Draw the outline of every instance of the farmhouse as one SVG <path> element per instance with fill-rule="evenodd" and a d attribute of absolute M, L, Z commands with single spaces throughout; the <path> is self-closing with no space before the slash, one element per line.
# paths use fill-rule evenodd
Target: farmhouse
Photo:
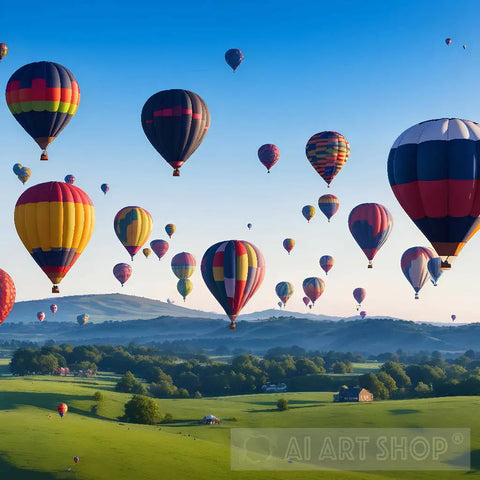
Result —
<path fill-rule="evenodd" d="M 365 389 L 356 387 L 354 388 L 340 388 L 339 392 L 338 394 L 334 394 L 333 399 L 334 402 L 369 402 L 373 401 L 373 394 Z"/>

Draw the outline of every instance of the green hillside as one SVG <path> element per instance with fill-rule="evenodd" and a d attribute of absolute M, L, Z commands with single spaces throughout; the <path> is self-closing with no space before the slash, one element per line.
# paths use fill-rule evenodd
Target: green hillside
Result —
<path fill-rule="evenodd" d="M 9 480 L 78 479 L 100 480 L 140 478 L 144 480 L 163 478 L 228 479 L 391 479 L 404 478 L 433 479 L 472 478 L 480 474 L 480 418 L 477 414 L 480 403 L 480 397 L 465 397 L 379 402 L 368 404 L 332 404 L 332 393 L 289 393 L 281 395 L 289 400 L 290 410 L 278 412 L 275 405 L 280 394 L 270 394 L 198 399 L 173 399 L 157 400 L 163 413 L 172 413 L 174 421 L 169 425 L 149 426 L 125 424 L 116 420 L 123 412 L 123 405 L 131 396 L 112 391 L 118 377 L 104 374 L 94 379 L 81 379 L 50 377 L 0 377 L 0 478 Z M 361 472 L 234 472 L 230 471 L 229 431 L 237 427 L 469 427 L 472 432 L 472 472 L 390 472 L 365 473 Z M 91 413 L 94 391 L 103 391 L 107 399 L 95 415 Z M 224 420 L 221 425 L 202 426 L 197 423 L 205 414 L 213 414 Z M 55 411 L 58 402 L 68 403 L 69 411 L 62 420 Z M 81 461 L 75 465 L 72 458 L 77 454 Z"/>

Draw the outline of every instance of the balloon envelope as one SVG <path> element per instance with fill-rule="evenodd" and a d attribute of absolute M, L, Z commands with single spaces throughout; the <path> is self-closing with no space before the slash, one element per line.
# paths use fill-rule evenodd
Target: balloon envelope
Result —
<path fill-rule="evenodd" d="M 43 150 L 58 136 L 76 113 L 80 99 L 80 92 L 77 80 L 68 69 L 57 63 L 42 61 L 28 64 L 17 70 L 9 79 L 6 89 L 6 99 L 8 107 L 15 118 L 25 130 Z"/>
<path fill-rule="evenodd" d="M 285 240 L 284 238 L 283 245 L 284 249 L 290 254 L 295 245 L 295 241 L 291 238 L 286 238 Z"/>
<path fill-rule="evenodd" d="M 152 145 L 174 170 L 173 176 L 179 176 L 179 169 L 195 151 L 202 142 L 207 133 L 210 126 L 210 113 L 206 104 L 200 96 L 192 92 L 186 90 L 172 89 L 158 92 L 149 98 L 142 109 L 141 122 L 145 134 Z"/>
<path fill-rule="evenodd" d="M 134 256 L 142 247 L 147 240 L 151 233 L 153 223 L 151 215 L 143 208 L 136 206 L 128 206 L 120 210 L 116 215 L 114 221 L 114 229 L 118 238 L 130 255 L 132 260 Z"/>
<path fill-rule="evenodd" d="M 269 173 L 271 168 L 276 164 L 280 157 L 280 150 L 276 145 L 272 144 L 263 144 L 258 150 L 258 157 L 261 163 L 267 168 L 267 172 Z"/>
<path fill-rule="evenodd" d="M 263 255 L 258 248 L 248 241 L 230 240 L 217 243 L 209 248 L 202 257 L 201 270 L 203 278 L 207 287 L 220 304 L 232 322 L 230 329 L 235 329 L 234 323 L 239 313 L 252 297 L 261 285 L 265 274 L 265 263 Z"/>
<path fill-rule="evenodd" d="M 57 405 L 57 410 L 61 418 L 62 417 L 63 417 L 65 413 L 69 412 L 68 411 L 68 407 L 67 404 L 64 403 L 60 403 L 62 404 Z"/>
<path fill-rule="evenodd" d="M 303 282 L 303 289 L 306 295 L 312 302 L 313 305 L 315 302 L 323 293 L 325 289 L 325 282 L 321 279 L 317 277 L 308 277 Z"/>
<path fill-rule="evenodd" d="M 302 208 L 302 214 L 307 221 L 309 222 L 311 218 L 315 215 L 315 208 L 311 205 L 307 205 Z"/>
<path fill-rule="evenodd" d="M 92 201 L 84 191 L 75 186 L 62 182 L 46 182 L 29 188 L 19 198 L 16 204 L 14 214 L 15 227 L 22 242 L 37 263 L 54 285 L 51 292 L 58 293 L 58 285 L 77 260 L 87 245 L 92 235 L 95 223 L 95 213 Z"/>
<path fill-rule="evenodd" d="M 310 299 L 306 296 L 303 297 L 303 303 L 306 305 L 304 306 L 308 306 L 310 302 Z"/>
<path fill-rule="evenodd" d="M 38 312 L 37 314 L 37 318 L 41 323 L 45 318 L 45 313 L 43 312 Z"/>
<path fill-rule="evenodd" d="M 5 57 L 8 52 L 8 48 L 6 44 L 4 43 L 0 43 L 0 60 L 1 60 Z"/>
<path fill-rule="evenodd" d="M 333 179 L 339 172 L 347 161 L 350 153 L 350 145 L 346 138 L 340 133 L 332 131 L 325 131 L 316 134 L 311 137 L 307 143 L 306 148 L 306 156 L 313 167 L 317 172 L 326 182 L 329 187 Z"/>
<path fill-rule="evenodd" d="M 17 164 L 14 164 L 13 168 L 13 172 L 17 175 L 19 175 L 23 166 L 19 163 L 15 163 Z"/>
<path fill-rule="evenodd" d="M 233 70 L 235 73 L 235 71 L 244 59 L 244 56 L 241 50 L 237 49 L 229 49 L 225 54 L 225 59 L 227 63 Z"/>
<path fill-rule="evenodd" d="M 109 185 L 107 184 L 102 184 L 100 188 L 101 188 L 102 191 L 105 195 L 109 190 Z"/>
<path fill-rule="evenodd" d="M 454 315 L 453 313 L 451 316 L 452 321 L 455 321 L 456 317 L 455 313 Z"/>
<path fill-rule="evenodd" d="M 361 311 L 360 314 L 361 318 L 363 319 L 367 316 L 367 312 L 365 311 Z"/>
<path fill-rule="evenodd" d="M 51 304 L 50 307 L 51 312 L 54 314 L 58 311 L 58 306 L 55 304 Z"/>
<path fill-rule="evenodd" d="M 452 39 L 450 38 L 446 38 L 445 41 L 446 45 L 448 46 L 452 43 Z"/>
<path fill-rule="evenodd" d="M 24 184 L 30 178 L 31 174 L 31 169 L 27 167 L 22 167 L 18 175 L 19 180 Z"/>
<path fill-rule="evenodd" d="M 151 253 L 151 249 L 149 248 L 144 248 L 142 251 L 145 257 L 148 258 Z"/>
<path fill-rule="evenodd" d="M 85 325 L 88 321 L 89 319 L 89 315 L 84 313 L 85 314 L 78 315 L 77 318 L 77 323 L 81 326 Z"/>
<path fill-rule="evenodd" d="M 480 229 L 480 197 L 477 193 L 480 185 L 480 177 L 478 173 L 478 150 L 480 143 L 480 125 L 472 121 L 453 118 L 444 118 L 420 123 L 408 129 L 399 136 L 391 148 L 388 159 L 388 176 L 391 187 L 398 201 L 407 214 L 429 241 L 443 261 L 442 268 L 450 268 L 449 260 L 458 255 L 467 242 Z"/>
<path fill-rule="evenodd" d="M 375 203 L 365 203 L 357 206 L 351 211 L 348 220 L 349 229 L 352 235 L 362 250 L 369 261 L 369 268 L 371 268 L 373 259 L 379 250 L 387 240 L 391 232 L 393 225 L 393 219 L 387 208 L 382 205 Z"/>
<path fill-rule="evenodd" d="M 173 224 L 168 224 L 165 226 L 165 230 L 170 239 L 171 238 L 173 234 L 174 234 L 176 230 L 176 226 Z"/>
<path fill-rule="evenodd" d="M 177 290 L 183 298 L 185 302 L 186 297 L 190 294 L 193 289 L 193 285 L 192 281 L 187 278 L 180 278 L 178 282 L 177 283 Z"/>
<path fill-rule="evenodd" d="M 132 273 L 132 268 L 129 264 L 125 263 L 117 263 L 113 268 L 113 273 L 116 279 L 121 283 L 121 284 L 123 288 L 124 283 L 129 279 Z"/>
<path fill-rule="evenodd" d="M 194 273 L 196 266 L 196 260 L 194 256 L 190 253 L 185 252 L 181 252 L 173 257 L 171 261 L 171 267 L 174 274 L 180 279 L 186 279 L 190 277 Z"/>
<path fill-rule="evenodd" d="M 66 175 L 64 179 L 66 183 L 73 185 L 75 181 L 75 177 L 73 175 L 69 174 L 70 175 Z"/>
<path fill-rule="evenodd" d="M 253 224 L 249 223 L 248 222 L 247 227 L 250 231 L 252 227 L 252 225 Z"/>
<path fill-rule="evenodd" d="M 401 258 L 401 269 L 407 279 L 412 286 L 415 292 L 415 299 L 418 299 L 418 293 L 428 280 L 429 274 L 427 266 L 429 260 L 435 257 L 435 253 L 431 248 L 423 247 L 411 247 L 404 252 Z"/>
<path fill-rule="evenodd" d="M 366 297 L 366 291 L 364 288 L 358 287 L 353 290 L 353 296 L 357 303 L 359 307 Z"/>
<path fill-rule="evenodd" d="M 332 256 L 328 255 L 325 255 L 320 258 L 319 263 L 321 267 L 325 272 L 328 276 L 328 273 L 333 266 L 334 264 L 334 260 Z"/>
<path fill-rule="evenodd" d="M 318 200 L 318 204 L 319 208 L 326 217 L 330 222 L 331 217 L 338 211 L 339 207 L 339 200 L 335 195 L 327 194 L 321 196 Z"/>
<path fill-rule="evenodd" d="M 432 279 L 434 285 L 437 286 L 437 282 L 443 272 L 441 269 L 441 265 L 442 261 L 441 261 L 440 257 L 435 256 L 435 257 L 428 260 L 427 264 L 427 268 L 430 275 Z"/>
<path fill-rule="evenodd" d="M 0 325 L 7 318 L 13 307 L 15 301 L 16 295 L 16 290 L 15 285 L 12 279 L 9 274 L 2 269 L 0 269 Z"/>
<path fill-rule="evenodd" d="M 169 248 L 169 244 L 167 241 L 160 239 L 156 239 L 150 242 L 150 246 L 154 253 L 158 256 L 159 260 L 166 254 Z"/>
<path fill-rule="evenodd" d="M 293 285 L 289 282 L 281 281 L 283 282 L 280 282 L 276 285 L 275 290 L 277 295 L 283 303 L 285 305 L 294 293 L 294 289 Z"/>

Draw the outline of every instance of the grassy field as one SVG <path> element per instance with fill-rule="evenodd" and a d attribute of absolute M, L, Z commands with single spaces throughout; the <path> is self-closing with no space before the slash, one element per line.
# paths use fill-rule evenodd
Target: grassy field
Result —
<path fill-rule="evenodd" d="M 0 377 L 0 480 L 86 479 L 95 480 L 204 479 L 281 479 L 377 479 L 429 479 L 480 478 L 480 397 L 466 397 L 376 402 L 369 404 L 332 404 L 332 393 L 303 393 L 271 394 L 195 399 L 158 400 L 162 412 L 173 414 L 174 421 L 169 425 L 149 426 L 126 424 L 117 420 L 130 396 L 112 391 L 117 377 L 105 374 L 92 379 L 81 379 L 50 377 Z M 230 429 L 238 427 L 470 427 L 472 432 L 472 471 L 468 472 L 282 472 L 236 472 L 230 470 Z M 225 421 L 220 425 L 202 426 L 197 423 L 205 414 L 213 414 Z M 92 414 L 93 394 L 97 391 L 104 392 L 106 400 L 96 414 Z M 276 401 L 280 396 L 289 399 L 290 410 L 277 412 Z M 61 402 L 68 403 L 69 411 L 62 420 L 56 412 L 56 405 Z M 81 458 L 77 465 L 72 461 L 75 455 Z"/>

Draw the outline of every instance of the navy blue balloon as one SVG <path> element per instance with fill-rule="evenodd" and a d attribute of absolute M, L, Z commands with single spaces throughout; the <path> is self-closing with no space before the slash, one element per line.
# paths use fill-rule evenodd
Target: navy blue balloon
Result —
<path fill-rule="evenodd" d="M 227 63 L 233 70 L 235 73 L 235 71 L 241 63 L 243 61 L 244 57 L 243 53 L 238 49 L 229 49 L 225 54 L 225 59 Z"/>

